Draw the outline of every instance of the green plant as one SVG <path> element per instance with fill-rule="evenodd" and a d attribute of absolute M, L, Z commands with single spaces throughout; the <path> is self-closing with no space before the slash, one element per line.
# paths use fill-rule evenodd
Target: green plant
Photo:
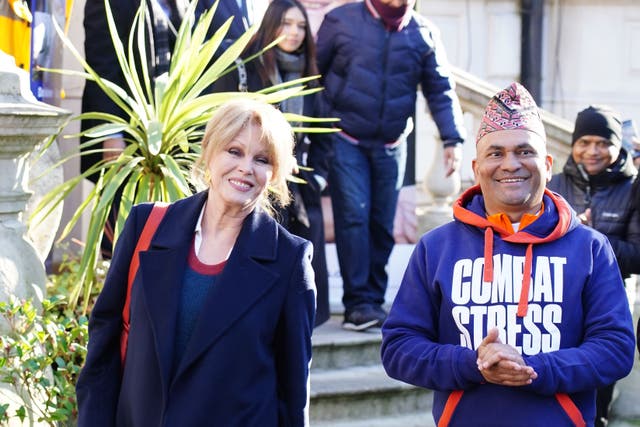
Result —
<path fill-rule="evenodd" d="M 93 80 L 129 116 L 128 121 L 110 114 L 91 112 L 79 115 L 74 119 L 95 119 L 104 123 L 85 132 L 83 136 L 90 138 L 83 148 L 96 152 L 105 151 L 94 146 L 115 133 L 123 134 L 128 147 L 117 158 L 102 161 L 80 175 L 69 179 L 46 195 L 32 216 L 33 221 L 46 216 L 87 176 L 95 174 L 99 176 L 97 184 L 76 210 L 70 221 L 61 232 L 60 240 L 66 237 L 85 211 L 91 212 L 85 245 L 80 263 L 82 273 L 77 285 L 71 290 L 70 303 L 73 307 L 81 300 L 86 313 L 95 278 L 94 273 L 100 258 L 100 245 L 111 206 L 118 189 L 123 190 L 113 236 L 116 241 L 133 204 L 149 201 L 174 201 L 189 195 L 199 188 L 191 174 L 191 167 L 200 151 L 200 143 L 204 126 L 216 108 L 231 97 L 245 97 L 258 98 L 270 103 L 276 103 L 293 96 L 302 96 L 315 92 L 320 89 L 306 89 L 304 84 L 315 77 L 302 79 L 272 87 L 257 93 L 228 93 L 202 94 L 216 79 L 234 68 L 234 61 L 242 52 L 256 29 L 251 29 L 229 47 L 215 61 L 210 62 L 223 40 L 231 21 L 227 21 L 209 40 L 205 39 L 215 10 L 215 6 L 195 22 L 195 0 L 191 4 L 178 32 L 169 72 L 157 77 L 152 85 L 145 59 L 147 42 L 145 29 L 146 3 L 142 1 L 126 48 L 118 37 L 108 0 L 104 0 L 111 36 L 120 66 L 126 79 L 127 88 L 119 87 L 96 73 L 60 29 L 56 27 L 64 44 L 82 65 L 84 72 L 65 70 L 47 70 Z M 327 121 L 292 115 L 288 115 L 289 121 L 297 123 Z M 293 130 L 315 131 L 300 126 Z"/>
<path fill-rule="evenodd" d="M 70 250 L 67 243 L 55 245 L 59 253 L 61 253 L 61 261 L 53 268 L 54 272 L 48 276 L 48 281 L 46 287 L 46 295 L 70 295 L 72 290 L 76 287 L 83 275 L 82 267 L 80 263 L 80 258 L 78 254 Z M 100 259 L 97 263 L 93 274 L 94 282 L 87 301 L 80 299 L 77 305 L 69 305 L 68 300 L 63 304 L 56 305 L 60 310 L 60 315 L 80 317 L 85 314 L 85 305 L 87 308 L 86 312 L 90 312 L 103 286 L 106 275 L 110 265 L 110 260 L 104 260 Z"/>
<path fill-rule="evenodd" d="M 77 415 L 75 392 L 75 382 L 81 366 L 84 362 L 88 338 L 87 319 L 84 315 L 77 316 L 67 310 L 65 297 L 56 296 L 42 301 L 42 314 L 39 314 L 38 306 L 29 300 L 19 300 L 14 298 L 7 302 L 0 302 L 0 317 L 6 324 L 9 332 L 0 336 L 0 382 L 5 384 L 15 393 L 7 395 L 7 399 L 14 398 L 11 402 L 3 399 L 4 403 L 0 403 L 0 423 L 6 423 L 15 417 L 23 421 L 27 418 L 53 426 L 72 425 Z"/>
<path fill-rule="evenodd" d="M 13 418 L 23 419 L 29 416 L 34 420 L 57 426 L 76 424 L 77 410 L 75 387 L 78 373 L 85 360 L 88 337 L 88 321 L 79 306 L 71 307 L 66 297 L 82 275 L 79 259 L 64 247 L 57 247 L 64 253 L 55 273 L 50 275 L 46 288 L 47 297 L 42 304 L 14 299 L 0 304 L 0 324 L 4 325 L 6 334 L 0 336 L 0 385 L 5 384 L 14 392 L 11 410 L 6 400 L 0 399 L 0 426 Z M 94 274 L 96 282 L 87 305 L 92 308 L 102 285 L 109 261 L 103 261 L 98 265 Z"/>

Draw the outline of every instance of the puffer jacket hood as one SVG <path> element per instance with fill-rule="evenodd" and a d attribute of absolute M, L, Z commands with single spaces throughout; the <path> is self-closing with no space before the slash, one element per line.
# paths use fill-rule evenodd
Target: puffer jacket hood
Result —
<path fill-rule="evenodd" d="M 527 244 L 525 258 L 524 273 L 517 313 L 518 317 L 526 317 L 531 276 L 533 255 L 533 245 L 554 241 L 565 235 L 569 231 L 577 226 L 578 222 L 574 212 L 566 201 L 560 196 L 546 189 L 543 198 L 546 215 L 514 233 L 491 222 L 487 219 L 484 205 L 484 199 L 479 185 L 475 185 L 464 192 L 455 203 L 453 207 L 454 219 L 464 223 L 485 230 L 484 253 L 484 267 L 483 282 L 493 282 L 493 239 L 494 233 L 498 233 L 504 241 L 514 243 Z M 553 205 L 556 209 L 549 209 Z"/>

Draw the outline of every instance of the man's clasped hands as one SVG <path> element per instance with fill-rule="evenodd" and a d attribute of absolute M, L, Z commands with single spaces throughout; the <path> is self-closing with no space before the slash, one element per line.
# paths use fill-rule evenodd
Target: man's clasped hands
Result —
<path fill-rule="evenodd" d="M 499 337 L 499 332 L 497 328 L 491 328 L 477 350 L 477 362 L 478 368 L 486 381 L 490 383 L 508 386 L 521 386 L 531 384 L 532 381 L 537 378 L 537 374 L 533 368 L 526 365 L 524 360 L 515 347 L 502 343 Z"/>

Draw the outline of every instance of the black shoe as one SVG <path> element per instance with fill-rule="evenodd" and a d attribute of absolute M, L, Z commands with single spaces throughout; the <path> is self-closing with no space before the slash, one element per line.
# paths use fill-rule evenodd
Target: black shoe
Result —
<path fill-rule="evenodd" d="M 373 307 L 368 306 L 364 306 L 352 310 L 345 313 L 344 321 L 342 325 L 343 329 L 355 331 L 364 331 L 377 325 L 380 320 L 379 315 L 374 309 Z"/>
<path fill-rule="evenodd" d="M 387 317 L 387 312 L 380 306 L 376 306 L 372 307 L 374 314 L 376 317 L 378 321 L 375 326 L 378 327 L 382 327 L 383 324 Z"/>

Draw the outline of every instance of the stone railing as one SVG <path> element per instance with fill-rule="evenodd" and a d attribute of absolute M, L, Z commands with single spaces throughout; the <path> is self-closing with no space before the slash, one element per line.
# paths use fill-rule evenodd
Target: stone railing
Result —
<path fill-rule="evenodd" d="M 51 246 L 58 223 L 47 222 L 49 241 L 39 245 L 39 252 L 27 232 L 27 216 L 25 211 L 33 193 L 29 186 L 31 165 L 30 156 L 38 146 L 57 132 L 72 112 L 39 102 L 30 94 L 28 73 L 16 67 L 13 57 L 0 52 L 0 303 L 15 298 L 22 300 L 31 299 L 36 307 L 40 308 L 42 299 L 45 294 L 46 276 L 43 260 Z M 24 403 L 27 409 L 24 422 L 12 419 L 8 426 L 45 426 L 44 422 L 36 421 L 37 417 L 32 408 L 44 405 L 45 396 L 24 387 L 19 380 L 14 384 L 0 383 L 0 402 L 8 404 L 7 413 L 12 414 Z M 13 333 L 11 324 L 5 319 L 0 319 L 0 334 Z M 54 182 L 56 178 L 50 173 L 43 181 Z"/>

